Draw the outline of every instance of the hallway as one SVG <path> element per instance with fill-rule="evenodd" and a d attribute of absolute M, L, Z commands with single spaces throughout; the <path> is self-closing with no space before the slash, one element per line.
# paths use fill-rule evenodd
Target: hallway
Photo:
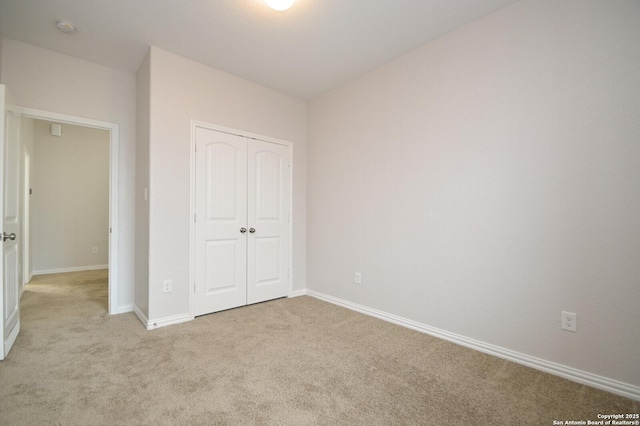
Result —
<path fill-rule="evenodd" d="M 36 275 L 26 286 L 21 301 L 22 321 L 27 322 L 31 320 L 44 319 L 49 316 L 85 316 L 89 318 L 95 315 L 102 317 L 107 316 L 108 306 L 108 269 L 40 275 Z M 37 309 L 28 309 L 34 305 L 39 305 Z"/>

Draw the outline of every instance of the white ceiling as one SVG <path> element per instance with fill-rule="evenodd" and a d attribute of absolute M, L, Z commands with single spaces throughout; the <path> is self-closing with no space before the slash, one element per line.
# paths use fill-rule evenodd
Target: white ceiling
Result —
<path fill-rule="evenodd" d="M 3 36 L 119 69 L 136 72 L 150 44 L 303 99 L 310 99 L 454 29 L 511 3 L 516 0 L 297 0 L 292 8 L 284 12 L 271 11 L 262 0 L 0 0 L 0 32 Z M 62 19 L 77 24 L 78 33 L 72 36 L 56 31 L 55 22 Z"/>

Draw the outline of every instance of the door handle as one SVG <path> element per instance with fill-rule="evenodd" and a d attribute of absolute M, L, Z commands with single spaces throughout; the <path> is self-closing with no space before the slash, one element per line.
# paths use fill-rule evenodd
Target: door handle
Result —
<path fill-rule="evenodd" d="M 16 234 L 14 233 L 9 234 L 9 235 L 4 232 L 3 233 L 3 241 L 6 241 L 8 239 L 12 240 L 12 241 L 16 239 Z"/>
<path fill-rule="evenodd" d="M 246 233 L 247 229 L 243 227 L 240 229 L 241 234 L 242 233 Z"/>
<path fill-rule="evenodd" d="M 250 228 L 249 231 L 250 233 L 254 233 L 257 231 L 253 228 Z"/>

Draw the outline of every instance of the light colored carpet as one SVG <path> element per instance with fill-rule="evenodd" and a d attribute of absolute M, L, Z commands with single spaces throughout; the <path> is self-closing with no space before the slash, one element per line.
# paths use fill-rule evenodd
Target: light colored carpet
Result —
<path fill-rule="evenodd" d="M 27 287 L 22 299 L 22 331 L 9 357 L 0 364 L 0 425 L 237 425 L 254 424 L 311 425 L 552 425 L 554 420 L 595 420 L 598 413 L 638 413 L 638 402 L 583 386 L 307 297 L 282 299 L 201 317 L 189 323 L 147 331 L 133 314 L 108 316 L 106 270 L 38 276 Z"/>

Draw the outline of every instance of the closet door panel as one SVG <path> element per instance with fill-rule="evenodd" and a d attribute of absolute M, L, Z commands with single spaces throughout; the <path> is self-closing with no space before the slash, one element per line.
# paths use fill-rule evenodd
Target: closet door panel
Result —
<path fill-rule="evenodd" d="M 251 231 L 248 238 L 248 253 L 247 300 L 249 304 L 286 296 L 288 295 L 290 287 L 289 276 L 290 202 L 290 151 L 286 146 L 250 139 L 248 150 L 248 223 Z"/>
<path fill-rule="evenodd" d="M 195 188 L 196 192 L 195 215 L 195 316 L 244 305 L 247 303 L 246 293 L 247 265 L 247 232 L 241 232 L 247 222 L 247 142 L 245 138 L 201 128 L 196 128 L 196 177 Z"/>

